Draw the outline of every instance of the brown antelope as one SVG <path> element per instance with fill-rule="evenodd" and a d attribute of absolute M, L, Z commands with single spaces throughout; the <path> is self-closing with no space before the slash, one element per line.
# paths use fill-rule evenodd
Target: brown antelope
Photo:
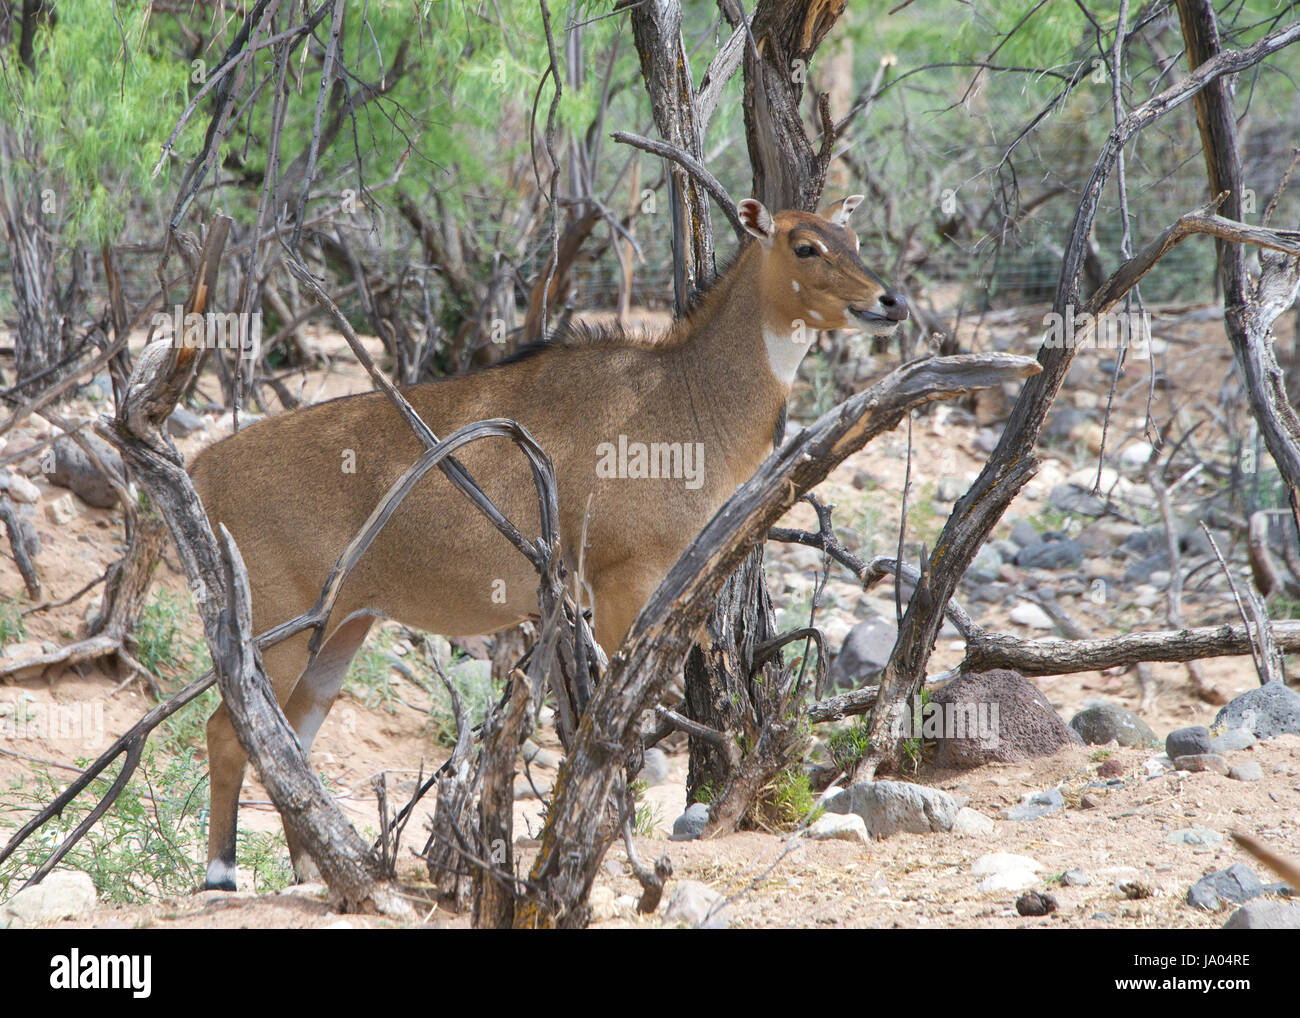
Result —
<path fill-rule="evenodd" d="M 652 345 L 610 336 L 557 342 L 480 372 L 406 389 L 404 395 L 437 435 L 485 418 L 515 418 L 532 433 L 556 465 L 563 561 L 576 564 L 585 518 L 584 601 L 594 609 L 595 636 L 612 654 L 648 598 L 698 531 L 770 453 L 778 417 L 815 330 L 852 328 L 885 336 L 909 316 L 906 302 L 863 264 L 847 217 L 862 199 L 854 195 L 817 214 L 786 210 L 774 216 L 755 199 L 742 200 L 737 211 L 752 240 L 688 316 Z M 311 608 L 340 551 L 362 527 L 379 498 L 424 449 L 382 392 L 342 398 L 264 420 L 202 451 L 191 467 L 193 479 L 212 523 L 224 523 L 238 542 L 250 576 L 255 632 L 262 632 Z M 409 494 L 349 576 L 336 605 L 333 628 L 309 668 L 306 632 L 264 652 L 264 662 L 286 716 L 307 751 L 325 718 L 374 619 L 387 618 L 446 636 L 494 633 L 536 615 L 535 570 L 444 477 L 428 477 Z M 223 705 L 208 722 L 211 811 L 207 888 L 234 889 L 237 805 L 246 762 Z M 525 461 L 510 442 L 476 442 L 457 455 L 495 504 L 526 534 L 539 533 L 538 499 Z M 290 841 L 297 878 L 313 879 L 315 865 Z"/>

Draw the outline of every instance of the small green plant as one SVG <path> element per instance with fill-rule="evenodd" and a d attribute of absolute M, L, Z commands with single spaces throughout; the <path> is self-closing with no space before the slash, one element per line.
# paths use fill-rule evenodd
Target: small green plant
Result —
<path fill-rule="evenodd" d="M 808 776 L 801 767 L 792 767 L 782 772 L 760 792 L 751 811 L 751 818 L 760 827 L 781 830 L 792 830 L 807 821 L 812 822 L 824 811 L 816 806 L 817 797 L 811 790 Z"/>
<path fill-rule="evenodd" d="M 251 876 L 255 893 L 271 893 L 282 890 L 294 882 L 294 875 L 288 856 L 288 850 L 282 831 L 266 832 L 246 832 L 240 831 L 237 847 L 237 861 L 240 871 Z"/>
<path fill-rule="evenodd" d="M 191 755 L 166 758 L 148 746 L 142 757 L 139 770 L 101 820 L 72 848 L 61 865 L 86 872 L 92 878 L 101 901 L 134 905 L 176 894 L 188 894 L 198 885 L 207 827 L 200 806 L 206 802 L 206 775 Z M 88 790 L 84 805 L 73 804 L 28 840 L 0 871 L 0 900 L 17 890 L 16 880 L 25 879 L 90 811 L 94 791 L 101 793 L 119 770 L 116 765 Z M 0 828 L 18 828 L 62 790 L 64 784 L 42 769 L 30 774 L 30 787 L 22 778 L 14 781 L 0 808 Z M 90 761 L 78 760 L 79 767 Z"/>
<path fill-rule="evenodd" d="M 655 836 L 658 828 L 663 819 L 661 807 L 657 804 L 642 801 L 638 803 L 633 822 L 633 833 L 638 836 L 649 838 Z"/>
<path fill-rule="evenodd" d="M 1097 763 L 1105 761 L 1112 756 L 1114 751 L 1109 749 L 1100 749 L 1093 752 L 1090 758 L 1091 762 Z"/>
<path fill-rule="evenodd" d="M 0 648 L 22 640 L 27 636 L 21 612 L 21 602 L 14 598 L 5 598 L 0 604 Z"/>
<path fill-rule="evenodd" d="M 716 797 L 717 791 L 713 786 L 712 782 L 706 781 L 697 788 L 695 794 L 693 801 L 707 805 L 712 803 Z"/>
<path fill-rule="evenodd" d="M 187 598 L 164 589 L 158 591 L 153 600 L 145 605 L 133 634 L 137 659 L 152 673 L 174 680 L 199 674 L 210 666 L 205 641 L 192 635 L 191 626 L 193 611 Z"/>
<path fill-rule="evenodd" d="M 867 725 L 860 717 L 847 727 L 833 734 L 828 741 L 827 747 L 833 766 L 851 776 L 861 760 L 869 751 L 871 746 Z"/>
<path fill-rule="evenodd" d="M 903 741 L 902 749 L 907 765 L 915 776 L 919 771 L 923 754 L 923 745 L 921 740 L 916 738 L 910 738 Z"/>
<path fill-rule="evenodd" d="M 372 708 L 383 705 L 390 714 L 395 712 L 395 695 L 391 677 L 391 652 L 394 640 L 393 631 L 387 628 L 382 628 L 369 638 L 352 662 L 345 680 L 344 688 L 365 706 Z"/>

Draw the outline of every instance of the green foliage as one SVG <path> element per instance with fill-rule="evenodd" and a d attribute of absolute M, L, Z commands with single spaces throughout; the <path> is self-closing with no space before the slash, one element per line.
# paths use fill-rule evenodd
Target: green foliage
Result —
<path fill-rule="evenodd" d="M 135 904 L 172 895 L 191 893 L 200 881 L 207 826 L 200 806 L 206 804 L 206 776 L 192 756 L 164 757 L 150 747 L 145 750 L 139 769 L 110 810 L 71 850 L 60 865 L 86 872 L 91 877 L 102 902 Z M 74 803 L 29 839 L 0 870 L 0 899 L 9 896 L 29 874 L 79 823 L 121 767 L 116 764 L 82 796 L 83 804 Z M 31 784 L 15 779 L 0 805 L 0 828 L 18 828 L 62 791 L 64 783 L 42 768 L 30 776 Z M 78 766 L 88 766 L 88 760 L 77 760 Z"/>
<path fill-rule="evenodd" d="M 807 822 L 815 821 L 823 810 L 817 806 L 817 795 L 811 791 L 808 776 L 801 767 L 795 766 L 782 772 L 760 792 L 750 812 L 759 825 L 785 831 L 792 830 Z"/>
<path fill-rule="evenodd" d="M 848 726 L 834 733 L 827 742 L 827 749 L 833 765 L 845 774 L 852 775 L 861 759 L 869 752 L 871 744 L 868 733 L 869 729 L 867 724 L 860 716 Z"/>
<path fill-rule="evenodd" d="M 21 611 L 21 601 L 16 598 L 5 598 L 0 603 L 0 648 L 22 640 L 26 637 L 26 631 Z"/>
<path fill-rule="evenodd" d="M 191 635 L 195 621 L 192 605 L 187 598 L 161 588 L 152 600 L 145 605 L 133 635 L 138 660 L 154 674 L 174 679 L 195 677 L 211 667 L 205 640 Z"/>
<path fill-rule="evenodd" d="M 391 678 L 391 657 L 394 635 L 392 629 L 382 628 L 368 639 L 351 663 L 344 684 L 344 689 L 368 708 L 374 708 L 381 705 L 391 714 L 395 712 L 395 693 Z"/>
<path fill-rule="evenodd" d="M 167 182 L 166 164 L 158 180 L 151 179 L 151 169 L 186 102 L 189 67 L 173 41 L 175 31 L 169 20 L 155 14 L 148 0 L 115 0 L 112 17 L 96 0 L 63 0 L 57 6 L 57 18 L 43 24 L 34 41 L 35 76 L 11 56 L 4 61 L 0 89 L 8 99 L 0 109 L 0 122 L 25 137 L 19 170 L 54 207 L 45 209 L 62 225 L 64 242 L 82 240 L 95 245 L 117 238 L 130 202 L 143 192 L 154 193 Z M 182 136 L 187 142 L 202 129 L 202 118 L 196 118 Z"/>

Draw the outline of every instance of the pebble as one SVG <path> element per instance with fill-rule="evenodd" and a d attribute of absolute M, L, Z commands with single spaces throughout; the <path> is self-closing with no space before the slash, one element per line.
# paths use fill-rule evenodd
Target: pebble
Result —
<path fill-rule="evenodd" d="M 993 837 L 995 830 L 994 820 L 982 813 L 969 807 L 961 807 L 955 815 L 951 832 L 959 836 L 984 838 Z"/>
<path fill-rule="evenodd" d="M 1058 910 L 1058 903 L 1052 895 L 1034 891 L 1030 891 L 1020 897 L 1016 902 L 1016 911 L 1023 916 L 1043 916 Z"/>
<path fill-rule="evenodd" d="M 1006 819 L 1016 821 L 1030 821 L 1059 812 L 1064 808 L 1064 798 L 1058 788 L 1027 794 L 1020 804 L 1006 811 L 1005 815 Z"/>
<path fill-rule="evenodd" d="M 1055 629 L 1055 625 L 1050 616 L 1041 607 L 1031 602 L 1021 602 L 1012 609 L 1010 616 L 1012 622 L 1032 629 L 1047 630 Z"/>
<path fill-rule="evenodd" d="M 1205 726 L 1192 726 L 1171 731 L 1165 741 L 1166 755 L 1172 759 L 1183 756 L 1207 754 L 1212 752 L 1209 731 Z"/>
<path fill-rule="evenodd" d="M 1165 836 L 1165 842 L 1172 844 L 1215 846 L 1223 843 L 1225 836 L 1211 829 L 1196 826 L 1171 832 Z"/>
<path fill-rule="evenodd" d="M 686 925 L 692 928 L 715 929 L 726 929 L 730 924 L 730 907 L 716 908 L 724 899 L 720 893 L 707 885 L 697 881 L 686 880 L 678 883 L 671 895 L 663 917 L 666 925 Z"/>
<path fill-rule="evenodd" d="M 1261 780 L 1263 776 L 1261 765 L 1253 760 L 1231 767 L 1228 772 L 1228 776 L 1236 781 L 1251 782 Z"/>
<path fill-rule="evenodd" d="M 701 836 L 709 820 L 709 807 L 703 803 L 693 803 L 674 821 L 673 830 L 669 840 L 676 841 L 694 840 Z"/>
<path fill-rule="evenodd" d="M 1197 754 L 1177 757 L 1173 760 L 1173 764 L 1176 769 L 1192 772 L 1214 772 L 1227 776 L 1229 771 L 1226 759 L 1221 755 L 1211 753 L 1207 754 Z"/>
<path fill-rule="evenodd" d="M 1246 728 L 1233 728 L 1223 734 L 1210 740 L 1210 751 L 1219 754 L 1246 749 L 1254 745 L 1258 741 L 1253 732 Z"/>
<path fill-rule="evenodd" d="M 1241 904 L 1263 893 L 1265 888 L 1256 874 L 1244 864 L 1238 863 L 1225 870 L 1216 871 L 1198 880 L 1188 891 L 1187 903 L 1195 907 L 1215 912 L 1220 906 L 1221 900 Z"/>
<path fill-rule="evenodd" d="M 1015 891 L 1022 890 L 1038 882 L 1037 873 L 1043 868 L 1041 863 L 1031 857 L 1008 853 L 989 853 L 978 858 L 972 866 L 972 874 L 985 878 L 977 885 L 979 891 Z"/>
<path fill-rule="evenodd" d="M 844 814 L 826 813 L 810 825 L 806 834 L 812 840 L 840 840 L 866 844 L 869 840 L 867 829 L 864 820 L 856 814 Z"/>

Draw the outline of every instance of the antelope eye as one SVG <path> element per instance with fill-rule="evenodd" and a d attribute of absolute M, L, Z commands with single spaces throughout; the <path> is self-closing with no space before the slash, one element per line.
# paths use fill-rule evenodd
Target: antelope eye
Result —
<path fill-rule="evenodd" d="M 802 244 L 794 247 L 794 252 L 798 258 L 807 258 L 816 256 L 817 252 L 813 246 L 808 244 Z"/>

